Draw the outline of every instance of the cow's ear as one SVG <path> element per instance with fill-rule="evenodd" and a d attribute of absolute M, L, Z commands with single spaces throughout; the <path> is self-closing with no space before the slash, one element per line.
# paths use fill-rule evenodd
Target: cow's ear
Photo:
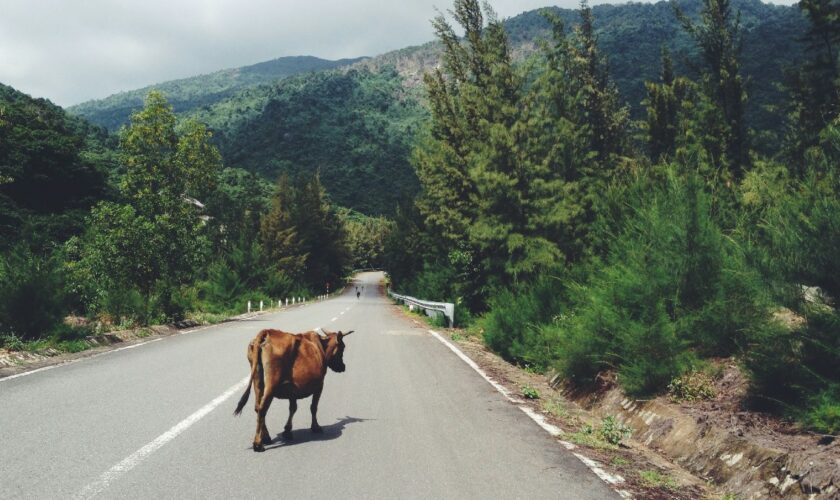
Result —
<path fill-rule="evenodd" d="M 342 336 L 347 336 L 354 332 L 354 330 L 353 330 L 343 333 L 339 331 L 339 335 Z"/>

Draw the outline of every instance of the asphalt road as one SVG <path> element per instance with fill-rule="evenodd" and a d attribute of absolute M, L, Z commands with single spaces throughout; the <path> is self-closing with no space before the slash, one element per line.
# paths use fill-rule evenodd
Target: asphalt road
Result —
<path fill-rule="evenodd" d="M 340 297 L 244 321 L 229 323 L 13 379 L 0 380 L 0 498 L 424 498 L 575 498 L 617 498 L 594 474 L 429 333 L 403 317 L 378 291 L 379 273 L 363 273 L 358 278 L 365 288 L 359 300 L 352 288 Z M 290 331 L 352 329 L 357 332 L 346 339 L 346 373 L 328 372 L 318 417 L 325 433 L 316 436 L 309 431 L 309 400 L 300 401 L 292 442 L 278 438 L 287 415 L 287 402 L 276 399 L 269 412 L 266 425 L 275 439 L 263 454 L 250 450 L 255 428 L 252 397 L 241 417 L 231 416 L 249 371 L 244 351 L 249 339 L 266 326 Z"/>

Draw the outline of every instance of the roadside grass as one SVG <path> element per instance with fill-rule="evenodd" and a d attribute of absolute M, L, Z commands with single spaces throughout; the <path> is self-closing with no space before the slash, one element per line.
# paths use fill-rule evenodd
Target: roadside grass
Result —
<path fill-rule="evenodd" d="M 666 474 L 663 474 L 655 470 L 645 470 L 639 472 L 639 476 L 645 486 L 652 488 L 662 488 L 673 491 L 679 488 L 679 486 L 675 480 Z"/>
<path fill-rule="evenodd" d="M 569 411 L 564 403 L 558 400 L 554 399 L 544 399 L 541 403 L 542 409 L 553 417 L 564 420 L 569 418 L 571 416 Z"/>
<path fill-rule="evenodd" d="M 540 399 L 540 395 L 538 390 L 530 385 L 527 384 L 521 387 L 522 394 L 526 399 L 530 399 L 534 400 L 536 399 Z"/>
<path fill-rule="evenodd" d="M 569 435 L 569 440 L 574 443 L 580 445 L 600 449 L 606 449 L 613 450 L 618 448 L 622 441 L 631 435 L 632 429 L 619 422 L 612 415 L 604 418 L 599 426 L 595 427 L 590 424 L 585 424 L 576 432 Z"/>

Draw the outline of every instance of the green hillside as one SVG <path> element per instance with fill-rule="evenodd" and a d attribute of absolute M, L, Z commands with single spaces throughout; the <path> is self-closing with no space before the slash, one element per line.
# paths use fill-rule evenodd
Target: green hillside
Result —
<path fill-rule="evenodd" d="M 416 193 L 418 182 L 408 159 L 422 118 L 429 112 L 423 106 L 422 74 L 438 65 L 441 50 L 436 41 L 419 46 L 409 47 L 328 71 L 303 74 L 276 81 L 294 71 L 302 72 L 345 64 L 352 61 L 329 62 L 313 58 L 280 59 L 267 63 L 159 85 L 181 116 L 192 116 L 210 125 L 226 164 L 259 173 L 273 181 L 281 173 L 295 174 L 319 169 L 324 185 L 336 203 L 370 214 L 393 214 L 399 198 Z M 643 118 L 644 82 L 658 79 L 661 48 L 670 48 L 677 73 L 694 78 L 698 75 L 696 48 L 681 27 L 669 2 L 652 4 L 599 5 L 593 8 L 598 45 L 608 60 L 611 75 L 634 120 Z M 733 7 L 740 10 L 743 33 L 742 70 L 746 80 L 748 126 L 758 132 L 755 148 L 771 154 L 782 124 L 773 114 L 773 107 L 785 99 L 776 84 L 782 80 L 784 68 L 795 64 L 803 53 L 799 41 L 807 25 L 797 8 L 765 4 L 757 0 L 734 0 Z M 548 24 L 536 9 L 504 21 L 515 61 L 521 62 L 535 53 L 539 40 L 548 37 Z M 138 107 L 147 88 L 70 108 L 74 112 L 112 129 L 123 123 L 131 109 Z M 580 22 L 576 10 L 554 8 L 570 30 Z M 691 18 L 698 16 L 700 1 L 681 0 L 677 3 Z"/>
<path fill-rule="evenodd" d="M 214 138 L 227 164 L 261 174 L 273 180 L 283 172 L 295 176 L 318 170 L 324 185 L 335 203 L 369 214 L 391 214 L 402 198 L 414 195 L 419 185 L 409 160 L 414 137 L 427 113 L 414 92 L 405 88 L 399 75 L 391 68 L 375 72 L 364 69 L 301 75 L 283 80 L 273 85 L 246 90 L 211 107 L 195 111 L 191 116 L 208 124 L 214 132 Z"/>
<path fill-rule="evenodd" d="M 344 59 L 333 61 L 310 56 L 295 56 L 280 58 L 244 67 L 223 70 L 208 74 L 161 83 L 131 91 L 118 93 L 104 99 L 90 101 L 68 108 L 70 112 L 83 117 L 91 122 L 113 131 L 126 124 L 130 115 L 142 108 L 144 98 L 150 90 L 155 89 L 162 91 L 177 113 L 188 112 L 194 108 L 215 103 L 239 90 L 298 74 L 331 69 L 355 63 L 360 59 Z"/>
<path fill-rule="evenodd" d="M 11 246 L 19 239 L 37 240 L 38 244 L 62 240 L 79 230 L 84 216 L 92 204 L 107 195 L 107 176 L 113 165 L 113 138 L 104 130 L 66 113 L 63 109 L 44 99 L 34 99 L 8 86 L 0 84 L 0 249 Z"/>

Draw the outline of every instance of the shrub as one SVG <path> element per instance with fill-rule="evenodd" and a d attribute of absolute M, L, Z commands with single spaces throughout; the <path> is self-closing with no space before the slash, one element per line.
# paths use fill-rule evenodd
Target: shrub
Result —
<path fill-rule="evenodd" d="M 623 440 L 632 435 L 632 430 L 631 428 L 616 420 L 614 416 L 607 416 L 602 420 L 601 425 L 598 431 L 599 435 L 606 441 L 611 444 L 616 445 L 620 444 Z"/>
<path fill-rule="evenodd" d="M 692 366 L 696 354 L 728 354 L 739 350 L 753 327 L 768 316 L 760 291 L 760 281 L 746 263 L 739 248 L 723 236 L 710 214 L 710 199 L 694 175 L 681 177 L 672 173 L 664 186 L 634 202 L 634 215 L 624 223 L 622 232 L 613 242 L 606 260 L 584 284 L 572 285 L 568 295 L 576 297 L 574 312 L 556 318 L 553 323 L 542 328 L 542 337 L 551 343 L 557 368 L 573 381 L 585 383 L 593 381 L 597 372 L 617 369 L 620 383 L 631 396 L 643 396 L 663 390 L 667 384 Z"/>
<path fill-rule="evenodd" d="M 539 399 L 540 395 L 537 389 L 529 385 L 526 385 L 521 388 L 522 395 L 527 399 Z"/>
<path fill-rule="evenodd" d="M 13 335 L 22 340 L 32 340 L 48 336 L 60 324 L 67 309 L 63 292 L 63 283 L 61 270 L 56 257 L 38 255 L 23 246 L 17 246 L 0 259 L 0 332 Z"/>
<path fill-rule="evenodd" d="M 481 320 L 481 325 L 484 329 L 484 338 L 489 347 L 507 359 L 534 365 L 542 369 L 551 364 L 553 347 L 541 330 L 540 325 L 551 321 L 552 317 L 561 309 L 564 297 L 562 283 L 555 277 L 545 277 L 530 286 L 514 290 L 502 290 L 491 299 L 490 310 Z"/>

